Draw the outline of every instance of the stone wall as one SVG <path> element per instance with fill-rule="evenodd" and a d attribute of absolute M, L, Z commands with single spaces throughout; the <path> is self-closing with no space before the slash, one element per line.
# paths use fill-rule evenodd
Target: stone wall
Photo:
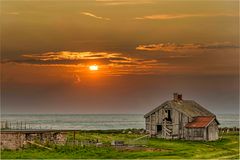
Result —
<path fill-rule="evenodd" d="M 16 133 L 2 133 L 0 134 L 1 140 L 1 146 L 0 144 L 1 150 L 4 149 L 16 150 L 17 149 L 22 148 L 25 140 L 25 136 L 24 134 Z"/>
<path fill-rule="evenodd" d="M 47 144 L 56 144 L 61 145 L 65 144 L 67 139 L 66 134 L 67 133 L 61 132 L 44 132 L 40 133 L 40 132 L 35 133 L 15 132 L 1 132 L 0 136 L 1 138 L 1 146 L 0 144 L 1 150 L 7 149 L 14 150 L 22 148 L 29 141 L 36 142 L 44 145 Z"/>

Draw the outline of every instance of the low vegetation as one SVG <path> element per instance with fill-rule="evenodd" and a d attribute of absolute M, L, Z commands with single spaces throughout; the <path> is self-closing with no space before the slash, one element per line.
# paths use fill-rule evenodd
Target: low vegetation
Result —
<path fill-rule="evenodd" d="M 53 150 L 49 150 L 32 146 L 21 150 L 13 151 L 7 150 L 1 151 L 1 158 L 4 159 L 72 159 L 78 158 L 91 159 L 131 159 L 135 158 L 142 159 L 177 159 L 175 158 L 182 159 L 239 159 L 239 132 L 232 132 L 221 134 L 221 139 L 217 141 L 213 142 L 195 141 L 173 140 L 169 140 L 154 138 L 143 138 L 138 140 L 138 138 L 143 136 L 143 134 L 126 131 L 125 133 L 114 131 L 92 131 L 86 132 L 83 131 L 76 133 L 75 138 L 78 142 L 86 141 L 102 142 L 102 146 L 88 145 L 79 145 L 68 144 L 64 146 L 48 146 L 53 148 Z M 125 142 L 130 147 L 113 147 L 110 145 L 113 140 L 120 140 Z M 68 137 L 69 141 L 73 140 L 73 134 L 69 134 Z"/>

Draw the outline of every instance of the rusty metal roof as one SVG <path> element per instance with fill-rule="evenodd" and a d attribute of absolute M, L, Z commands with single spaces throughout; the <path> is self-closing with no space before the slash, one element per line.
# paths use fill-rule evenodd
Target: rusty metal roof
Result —
<path fill-rule="evenodd" d="M 184 126 L 187 128 L 202 128 L 207 127 L 214 119 L 215 121 L 215 117 L 211 116 L 198 116 L 200 117 L 195 117 L 192 122 L 190 122 Z"/>

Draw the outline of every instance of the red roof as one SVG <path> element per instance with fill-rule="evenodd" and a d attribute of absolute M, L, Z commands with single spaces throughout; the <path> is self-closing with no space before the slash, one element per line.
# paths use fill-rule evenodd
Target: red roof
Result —
<path fill-rule="evenodd" d="M 185 127 L 188 128 L 203 128 L 209 125 L 210 123 L 211 122 L 216 118 L 212 116 L 198 116 L 200 117 L 195 117 L 193 121 L 188 123 Z"/>

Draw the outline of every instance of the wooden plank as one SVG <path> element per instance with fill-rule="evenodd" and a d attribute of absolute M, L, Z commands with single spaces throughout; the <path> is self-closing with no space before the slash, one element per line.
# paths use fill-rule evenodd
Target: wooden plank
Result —
<path fill-rule="evenodd" d="M 28 139 L 26 142 L 37 146 L 43 148 L 50 150 L 54 150 L 53 149 L 42 145 L 32 141 L 28 141 Z"/>

